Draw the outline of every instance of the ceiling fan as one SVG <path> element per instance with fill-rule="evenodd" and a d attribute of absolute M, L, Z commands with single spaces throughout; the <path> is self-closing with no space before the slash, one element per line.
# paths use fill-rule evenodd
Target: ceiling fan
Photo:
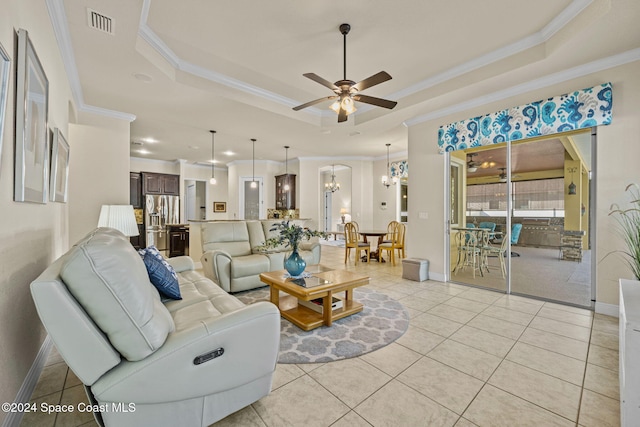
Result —
<path fill-rule="evenodd" d="M 336 94 L 329 96 L 317 99 L 292 108 L 297 111 L 327 100 L 337 100 L 330 106 L 338 115 L 338 122 L 343 122 L 347 120 L 348 115 L 356 111 L 354 101 L 361 102 L 389 109 L 393 109 L 397 104 L 397 102 L 361 94 L 358 92 L 389 80 L 392 78 L 387 72 L 382 71 L 367 78 L 357 83 L 346 78 L 346 37 L 351 28 L 349 24 L 344 23 L 339 26 L 340 31 L 343 36 L 344 50 L 344 72 L 343 79 L 332 83 L 313 73 L 305 73 L 304 76 L 332 90 Z"/>
<path fill-rule="evenodd" d="M 477 156 L 477 153 L 469 153 L 471 154 L 467 154 L 468 159 L 467 164 L 467 168 L 468 172 L 472 173 L 477 171 L 479 164 L 473 161 L 473 157 Z"/>
<path fill-rule="evenodd" d="M 501 171 L 500 175 L 499 173 L 500 182 L 505 182 L 507 181 L 507 177 L 506 168 L 504 167 L 500 167 L 496 169 L 502 170 Z M 512 180 L 515 178 L 519 178 L 520 176 L 521 175 L 513 174 L 511 176 Z"/>

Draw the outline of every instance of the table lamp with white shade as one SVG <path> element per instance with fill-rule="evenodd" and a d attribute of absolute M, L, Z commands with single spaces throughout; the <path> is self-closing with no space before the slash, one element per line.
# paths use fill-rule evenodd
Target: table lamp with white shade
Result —
<path fill-rule="evenodd" d="M 345 224 L 345 217 L 348 212 L 347 208 L 341 208 L 340 212 L 341 216 L 342 224 Z"/>
<path fill-rule="evenodd" d="M 116 229 L 120 231 L 125 235 L 129 237 L 139 235 L 139 233 L 134 212 L 132 205 L 102 205 L 98 223 L 98 227 L 108 227 Z"/>

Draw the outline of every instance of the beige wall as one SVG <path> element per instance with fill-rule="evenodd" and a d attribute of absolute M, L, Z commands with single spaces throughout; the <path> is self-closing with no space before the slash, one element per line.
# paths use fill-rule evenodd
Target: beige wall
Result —
<path fill-rule="evenodd" d="M 67 212 L 70 205 L 60 203 L 32 204 L 13 202 L 13 187 L 15 74 L 14 29 L 23 28 L 27 30 L 50 83 L 49 118 L 52 127 L 59 127 L 65 136 L 69 139 L 66 123 L 69 107 L 70 91 L 43 1 L 3 0 L 0 16 L 0 42 L 12 59 L 7 110 L 4 117 L 0 117 L 4 122 L 3 142 L 0 157 L 0 197 L 2 209 L 2 220 L 0 224 L 0 354 L 0 402 L 12 402 L 33 362 L 45 336 L 30 295 L 29 284 L 48 264 L 65 250 L 68 244 L 68 227 Z M 7 415 L 0 411 L 0 423 Z"/>
<path fill-rule="evenodd" d="M 608 253 L 625 248 L 615 232 L 615 223 L 607 214 L 612 203 L 628 203 L 624 189 L 628 183 L 640 181 L 636 159 L 640 159 L 640 145 L 637 138 L 640 133 L 640 61 L 603 71 L 458 113 L 409 127 L 409 156 L 412 165 L 421 165 L 412 169 L 409 183 L 410 215 L 412 222 L 412 236 L 421 236 L 407 240 L 408 250 L 413 257 L 430 259 L 430 270 L 438 277 L 444 277 L 445 272 L 444 253 L 444 156 L 437 153 L 437 133 L 440 125 L 487 113 L 610 81 L 613 85 L 613 124 L 598 128 L 596 223 L 597 303 L 618 305 L 618 277 L 631 278 L 631 273 L 618 256 L 604 256 Z M 418 219 L 418 212 L 426 212 L 429 219 Z M 419 186 L 410 184 L 416 181 L 429 184 Z M 464 94 L 456 93 L 459 97 L 464 98 Z"/>
<path fill-rule="evenodd" d="M 323 211 L 323 192 L 318 190 L 324 187 L 320 168 L 326 168 L 337 161 L 333 159 L 309 159 L 301 158 L 299 162 L 297 181 L 298 198 L 297 203 L 301 217 L 313 219 L 318 227 L 322 225 Z M 357 221 L 362 229 L 370 229 L 373 223 L 372 204 L 372 187 L 371 183 L 372 171 L 372 160 L 340 159 L 340 164 L 351 167 L 351 212 L 352 220 Z"/>
<path fill-rule="evenodd" d="M 211 168 L 205 166 L 189 164 L 184 164 L 182 167 L 181 177 L 182 183 L 181 193 L 183 197 L 181 200 L 184 200 L 184 194 L 186 189 L 184 183 L 187 180 L 192 180 L 205 182 L 206 194 L 206 198 L 204 206 L 206 206 L 206 220 L 220 220 L 229 219 L 228 186 L 228 170 L 216 167 L 215 171 L 216 185 L 210 184 L 211 172 Z M 213 213 L 213 202 L 227 202 L 227 213 Z M 184 212 L 184 203 L 181 203 L 181 218 L 185 219 Z"/>
<path fill-rule="evenodd" d="M 0 356 L 0 401 L 9 402 L 14 400 L 46 336 L 30 296 L 29 285 L 50 263 L 64 253 L 72 242 L 96 225 L 100 206 L 105 203 L 128 203 L 129 122 L 90 116 L 77 111 L 45 3 L 41 0 L 9 0 L 3 2 L 0 18 L 0 41 L 12 59 L 10 90 L 7 106 L 0 167 L 0 197 L 2 201 L 2 221 L 0 225 Z M 70 144 L 70 159 L 68 203 L 19 203 L 13 201 L 15 70 L 17 54 L 14 50 L 14 33 L 19 27 L 27 30 L 49 82 L 48 116 L 50 129 L 59 128 Z M 6 413 L 0 413 L 0 422 L 5 419 Z"/>
<path fill-rule="evenodd" d="M 69 178 L 69 241 L 73 244 L 97 226 L 101 205 L 106 204 L 129 204 L 129 122 L 120 120 L 92 116 L 85 119 L 81 113 L 80 117 L 84 124 L 69 124 L 70 163 Z"/>
<path fill-rule="evenodd" d="M 2 220 L 0 224 L 0 342 L 0 402 L 12 402 L 33 362 L 45 336 L 29 292 L 29 285 L 51 261 L 61 254 L 68 246 L 68 225 L 67 215 L 69 204 L 56 203 L 38 204 L 13 202 L 14 119 L 16 54 L 14 50 L 14 29 L 23 28 L 27 30 L 49 81 L 49 119 L 51 128 L 59 127 L 65 136 L 70 140 L 66 126 L 69 109 L 70 90 L 58 52 L 46 9 L 42 1 L 9 0 L 3 2 L 0 17 L 0 41 L 12 60 L 7 108 L 4 118 L 4 127 L 0 169 L 0 196 L 2 208 Z M 0 411 L 0 423 L 7 415 Z"/>

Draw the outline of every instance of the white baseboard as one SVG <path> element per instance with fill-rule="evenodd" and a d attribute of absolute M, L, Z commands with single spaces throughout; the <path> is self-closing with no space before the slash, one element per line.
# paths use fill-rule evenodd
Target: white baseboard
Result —
<path fill-rule="evenodd" d="M 445 282 L 445 275 L 440 273 L 430 272 L 429 273 L 429 280 L 437 281 L 441 282 Z"/>
<path fill-rule="evenodd" d="M 46 362 L 51 349 L 53 346 L 53 342 L 48 335 L 47 335 L 41 346 L 39 351 L 19 390 L 13 403 L 28 403 L 32 395 Z M 22 412 L 9 412 L 2 423 L 2 427 L 6 427 L 19 426 L 24 413 Z"/>
<path fill-rule="evenodd" d="M 615 317 L 619 317 L 619 306 L 617 305 L 610 304 L 598 302 L 596 302 L 595 305 L 595 312 L 599 314 L 602 314 Z"/>

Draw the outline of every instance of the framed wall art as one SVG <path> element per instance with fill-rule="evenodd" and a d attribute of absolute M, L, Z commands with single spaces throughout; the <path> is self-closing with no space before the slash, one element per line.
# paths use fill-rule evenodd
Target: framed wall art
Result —
<path fill-rule="evenodd" d="M 9 84 L 10 62 L 10 58 L 9 56 L 1 44 L 0 45 L 0 164 L 1 162 L 1 156 L 3 144 L 3 136 L 7 98 L 8 100 Z"/>
<path fill-rule="evenodd" d="M 51 172 L 49 192 L 51 201 L 66 203 L 67 201 L 68 178 L 69 160 L 69 145 L 64 137 L 57 127 L 53 133 L 51 149 Z"/>
<path fill-rule="evenodd" d="M 222 212 L 222 213 L 226 212 L 226 202 L 214 202 L 214 212 Z"/>
<path fill-rule="evenodd" d="M 49 83 L 26 30 L 20 28 L 18 35 L 16 110 L 14 190 L 14 201 L 46 203 L 49 184 L 48 175 L 49 168 L 48 107 L 48 95 Z"/>

